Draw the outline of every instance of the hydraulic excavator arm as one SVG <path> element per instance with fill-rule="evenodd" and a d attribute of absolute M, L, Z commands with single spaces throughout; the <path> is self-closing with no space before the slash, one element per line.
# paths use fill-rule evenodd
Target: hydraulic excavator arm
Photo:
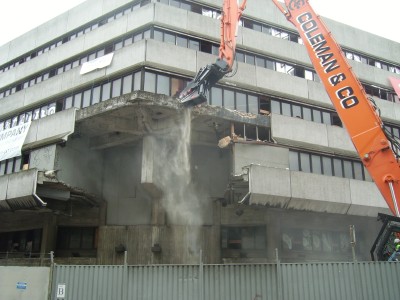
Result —
<path fill-rule="evenodd" d="M 232 71 L 232 67 L 234 62 L 236 45 L 236 39 L 238 24 L 246 5 L 247 0 L 244 0 L 240 6 L 237 0 L 224 0 L 223 5 L 223 10 L 221 16 L 221 34 L 219 52 L 219 56 L 215 63 L 202 67 L 194 78 L 179 95 L 180 102 L 188 106 L 192 106 L 200 104 L 207 101 L 207 95 L 209 90 L 213 86 L 223 77 Z"/>
<path fill-rule="evenodd" d="M 304 43 L 314 67 L 324 86 L 358 153 L 361 160 L 383 196 L 394 216 L 389 219 L 399 225 L 400 187 L 400 172 L 398 143 L 387 133 L 378 114 L 379 110 L 367 96 L 362 86 L 353 72 L 340 47 L 335 41 L 320 17 L 312 9 L 307 0 L 285 0 L 285 9 L 277 0 L 273 0 L 276 6 L 297 29 Z M 390 237 L 387 232 L 386 241 Z"/>

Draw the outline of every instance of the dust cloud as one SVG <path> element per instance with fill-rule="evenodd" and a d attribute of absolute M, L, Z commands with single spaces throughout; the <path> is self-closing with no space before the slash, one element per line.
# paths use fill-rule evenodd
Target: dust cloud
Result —
<path fill-rule="evenodd" d="M 199 239 L 200 227 L 203 223 L 203 217 L 204 209 L 201 204 L 207 199 L 205 194 L 200 195 L 191 179 L 190 147 L 191 135 L 191 113 L 189 109 L 185 109 L 175 120 L 173 125 L 161 136 L 154 137 L 154 148 L 155 157 L 154 162 L 157 172 L 154 177 L 156 184 L 160 187 L 163 192 L 161 203 L 166 213 L 167 224 L 180 225 L 185 226 L 183 236 L 177 237 L 183 245 L 187 245 L 190 254 L 199 253 L 200 248 L 199 243 Z"/>

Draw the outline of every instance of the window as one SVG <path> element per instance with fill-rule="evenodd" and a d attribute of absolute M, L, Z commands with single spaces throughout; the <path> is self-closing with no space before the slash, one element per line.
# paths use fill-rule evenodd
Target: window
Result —
<path fill-rule="evenodd" d="M 144 91 L 155 93 L 156 87 L 156 74 L 148 72 L 145 72 L 144 87 Z"/>
<path fill-rule="evenodd" d="M 93 88 L 92 97 L 92 105 L 97 103 L 100 102 L 101 86 L 97 86 Z"/>
<path fill-rule="evenodd" d="M 224 107 L 230 109 L 235 109 L 235 104 L 234 93 L 233 91 L 224 89 Z"/>
<path fill-rule="evenodd" d="M 218 106 L 222 106 L 222 90 L 221 88 L 213 87 L 211 89 L 211 105 Z"/>
<path fill-rule="evenodd" d="M 158 74 L 157 77 L 157 93 L 160 94 L 170 95 L 169 78 L 170 77 Z"/>
<path fill-rule="evenodd" d="M 326 253 L 326 254 L 333 253 L 347 253 L 351 250 L 348 232 L 331 231 L 327 230 L 292 228 L 284 228 L 282 232 L 282 248 L 284 252 L 295 251 L 310 251 Z"/>
<path fill-rule="evenodd" d="M 112 84 L 108 82 L 108 83 L 103 84 L 102 86 L 101 101 L 104 101 L 110 99 L 111 85 Z"/>
<path fill-rule="evenodd" d="M 7 232 L 0 232 L 0 258 L 8 252 L 8 257 L 13 257 L 14 254 L 16 258 L 17 257 L 22 257 L 17 254 L 21 254 L 25 257 L 39 257 L 41 250 L 40 248 L 42 239 L 42 229 L 30 229 L 30 230 Z"/>
<path fill-rule="evenodd" d="M 258 103 L 258 97 L 252 95 L 248 95 L 248 112 L 251 113 L 257 114 L 259 113 L 258 108 L 259 110 Z"/>
<path fill-rule="evenodd" d="M 238 92 L 236 92 L 236 102 L 237 110 L 245 112 L 247 112 L 246 95 L 246 94 Z"/>
<path fill-rule="evenodd" d="M 84 108 L 90 106 L 91 103 L 90 102 L 91 94 L 91 90 L 89 89 L 90 90 L 85 90 L 83 93 L 83 99 L 82 108 Z"/>
<path fill-rule="evenodd" d="M 122 81 L 120 77 L 119 79 L 114 80 L 112 84 L 112 98 L 115 97 L 117 97 L 121 95 L 121 85 Z"/>
<path fill-rule="evenodd" d="M 264 226 L 245 226 L 241 227 L 221 227 L 221 249 L 246 250 L 262 250 L 266 249 L 266 231 Z"/>
<path fill-rule="evenodd" d="M 132 81 L 133 77 L 132 75 L 128 75 L 123 78 L 123 87 L 122 94 L 126 94 L 131 92 L 132 90 Z"/>
<path fill-rule="evenodd" d="M 63 250 L 75 250 L 86 249 L 88 250 L 96 248 L 95 239 L 96 228 L 92 227 L 59 227 L 57 233 L 57 244 L 55 248 Z"/>

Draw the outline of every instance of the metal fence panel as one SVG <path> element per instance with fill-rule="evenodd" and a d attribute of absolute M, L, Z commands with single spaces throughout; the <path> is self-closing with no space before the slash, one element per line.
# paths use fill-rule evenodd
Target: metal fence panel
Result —
<path fill-rule="evenodd" d="M 173 300 L 188 299 L 199 300 L 200 290 L 199 291 L 200 271 L 199 266 L 187 265 L 155 265 L 151 266 L 132 266 L 128 267 L 127 294 L 128 299 L 144 299 Z"/>
<path fill-rule="evenodd" d="M 56 265 L 53 269 L 51 299 L 57 300 L 56 293 L 58 284 L 65 284 L 65 299 L 106 300 L 129 300 L 247 300 L 317 300 L 322 299 L 361 300 L 388 300 L 397 299 L 400 292 L 400 263 L 378 262 L 364 262 L 362 263 L 326 263 L 274 264 L 188 265 L 115 266 L 67 266 Z"/>
<path fill-rule="evenodd" d="M 204 267 L 204 299 L 213 300 L 259 299 L 260 300 L 277 299 L 277 288 L 276 265 L 272 264 L 258 264 L 256 265 L 208 265 Z"/>
<path fill-rule="evenodd" d="M 123 299 L 123 288 L 124 268 L 123 266 L 83 266 L 81 265 L 65 266 L 56 265 L 53 272 L 52 295 L 52 299 L 56 299 L 58 285 L 65 285 L 65 295 L 63 299 L 107 300 L 112 299 Z"/>

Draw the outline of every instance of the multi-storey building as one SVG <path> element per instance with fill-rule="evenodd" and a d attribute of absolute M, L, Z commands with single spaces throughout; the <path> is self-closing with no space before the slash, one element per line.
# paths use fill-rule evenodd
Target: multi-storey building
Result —
<path fill-rule="evenodd" d="M 282 262 L 327 261 L 352 261 L 352 245 L 359 260 L 368 260 L 370 248 L 380 227 L 376 219 L 378 212 L 389 213 L 385 202 L 364 168 L 324 89 L 315 72 L 297 32 L 269 0 L 253 0 L 248 2 L 238 33 L 236 75 L 222 79 L 210 92 L 208 104 L 188 110 L 181 106 L 175 97 L 200 68 L 215 61 L 219 45 L 219 16 L 221 3 L 213 1 L 155 0 L 136 1 L 120 0 L 89 0 L 1 47 L 0 52 L 0 132 L 31 121 L 20 155 L 0 161 L 0 251 L 3 258 L 33 258 L 54 251 L 56 259 L 79 263 L 118 264 L 126 260 L 131 264 L 190 263 L 198 261 L 201 255 L 205 263 L 274 261 L 278 255 Z M 400 101 L 389 83 L 389 77 L 400 78 L 400 44 L 326 18 L 326 22 L 367 92 L 379 106 L 384 124 L 398 138 L 400 134 Z M 354 224 L 357 243 L 351 243 L 349 229 Z"/>

